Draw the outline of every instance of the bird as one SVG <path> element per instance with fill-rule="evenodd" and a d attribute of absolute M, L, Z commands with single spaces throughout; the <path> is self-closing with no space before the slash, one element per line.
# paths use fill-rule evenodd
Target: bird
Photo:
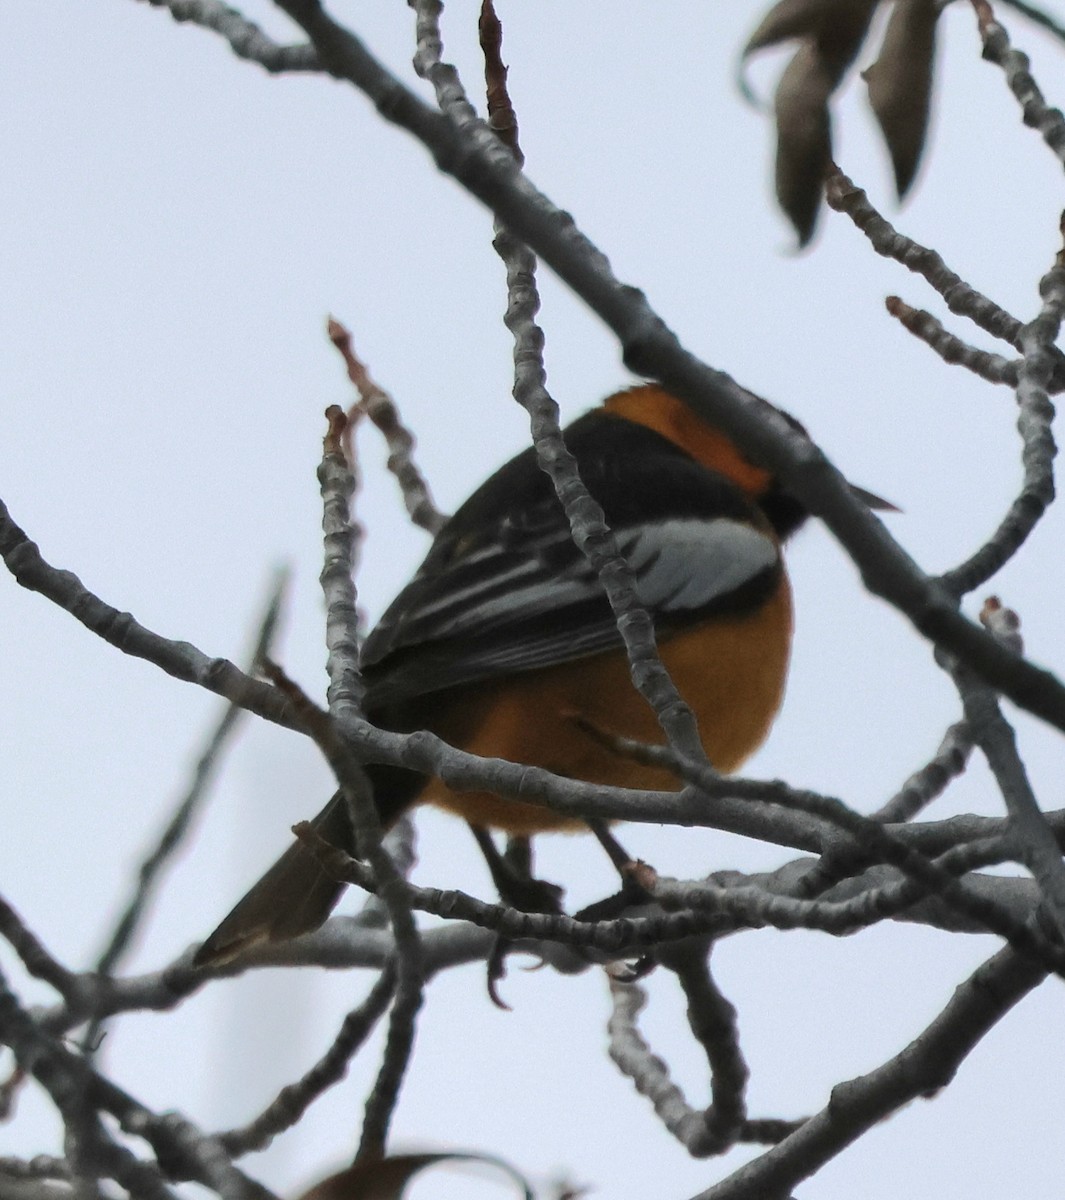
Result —
<path fill-rule="evenodd" d="M 441 527 L 420 567 L 366 639 L 361 656 L 367 718 L 381 728 L 404 733 L 426 728 L 463 751 L 543 768 L 588 783 L 675 791 L 681 784 L 666 768 L 619 755 L 602 732 L 653 743 L 664 737 L 651 709 L 634 688 L 617 623 L 595 571 L 574 542 L 561 504 L 531 447 L 494 472 Z M 793 631 L 792 594 L 781 548 L 809 515 L 801 502 L 770 470 L 749 458 L 723 433 L 658 384 L 644 383 L 614 393 L 563 431 L 584 483 L 601 508 L 633 576 L 638 598 L 652 618 L 660 657 L 695 716 L 708 760 L 720 772 L 733 772 L 761 745 L 782 703 Z M 297 840 L 231 911 L 194 956 L 197 967 L 222 964 L 256 943 L 286 940 L 320 926 L 345 887 L 325 874 L 311 850 Z M 415 803 L 430 803 L 462 816 L 476 828 L 490 827 L 520 836 L 587 828 L 587 824 L 527 800 L 449 788 L 442 780 L 390 765 L 365 766 L 382 826 L 387 828 Z M 358 852 L 344 796 L 338 792 L 311 823 L 323 838 L 353 855 Z M 852 491 L 873 509 L 895 506 L 853 485 Z"/>

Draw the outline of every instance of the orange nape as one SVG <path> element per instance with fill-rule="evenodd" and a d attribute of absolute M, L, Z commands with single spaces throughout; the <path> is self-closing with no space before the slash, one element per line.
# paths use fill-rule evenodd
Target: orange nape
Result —
<path fill-rule="evenodd" d="M 605 411 L 641 424 L 667 438 L 703 465 L 728 478 L 753 500 L 765 495 L 773 482 L 770 472 L 750 462 L 727 436 L 699 418 L 689 406 L 657 385 L 645 384 L 609 396 L 602 405 Z"/>

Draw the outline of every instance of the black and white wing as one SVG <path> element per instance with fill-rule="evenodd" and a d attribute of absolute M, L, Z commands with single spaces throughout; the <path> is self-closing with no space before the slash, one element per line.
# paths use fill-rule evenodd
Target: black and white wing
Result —
<path fill-rule="evenodd" d="M 595 572 L 572 542 L 567 521 L 549 483 L 528 451 L 507 464 L 467 501 L 443 529 L 418 573 L 392 604 L 365 644 L 363 663 L 370 709 L 502 674 L 539 669 L 620 646 L 614 618 Z M 779 544 L 739 490 L 648 429 L 598 415 L 587 432 L 578 421 L 566 435 L 590 492 L 602 505 L 621 551 L 634 575 L 638 596 L 653 618 L 659 637 L 704 617 L 753 609 L 775 588 L 781 567 Z"/>

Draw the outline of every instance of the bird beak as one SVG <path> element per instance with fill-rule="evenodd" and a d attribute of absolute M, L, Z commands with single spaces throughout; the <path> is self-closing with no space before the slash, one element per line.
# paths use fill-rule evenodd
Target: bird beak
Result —
<path fill-rule="evenodd" d="M 863 488 L 850 484 L 851 494 L 875 511 L 893 512 L 897 513 L 902 511 L 899 507 L 887 500 Z"/>

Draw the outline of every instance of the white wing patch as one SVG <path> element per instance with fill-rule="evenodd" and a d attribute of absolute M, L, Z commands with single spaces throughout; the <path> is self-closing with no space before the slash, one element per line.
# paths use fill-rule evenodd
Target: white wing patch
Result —
<path fill-rule="evenodd" d="M 633 569 L 641 601 L 652 611 L 673 613 L 700 609 L 737 590 L 763 572 L 774 567 L 779 557 L 779 548 L 772 538 L 751 525 L 727 519 L 700 520 L 692 518 L 675 518 L 620 533 L 618 537 L 619 547 Z"/>
<path fill-rule="evenodd" d="M 750 525 L 728 519 L 674 518 L 616 532 L 618 547 L 632 569 L 641 601 L 652 614 L 672 615 L 698 611 L 735 591 L 777 563 L 780 551 L 772 538 Z M 409 616 L 432 629 L 432 638 L 475 636 L 551 613 L 557 613 L 602 596 L 601 584 L 583 555 L 559 571 L 535 556 L 515 564 L 512 556 L 500 555 L 494 565 L 486 554 L 484 574 L 418 605 Z M 613 622 L 604 609 L 604 619 Z"/>
<path fill-rule="evenodd" d="M 557 549 L 567 532 L 530 542 L 521 553 L 498 543 L 434 575 L 426 571 L 420 581 L 428 590 L 419 603 L 408 591 L 398 598 L 399 621 L 392 625 L 387 614 L 364 648 L 364 662 L 371 669 L 405 647 L 420 647 L 418 656 L 398 658 L 369 680 L 374 704 L 380 705 L 512 671 L 549 666 L 616 647 L 619 634 L 597 576 L 583 556 L 575 554 L 559 565 Z M 639 598 L 652 617 L 668 623 L 728 605 L 729 597 L 779 569 L 780 548 L 772 536 L 741 520 L 680 517 L 614 530 L 619 549 L 631 566 Z"/>

